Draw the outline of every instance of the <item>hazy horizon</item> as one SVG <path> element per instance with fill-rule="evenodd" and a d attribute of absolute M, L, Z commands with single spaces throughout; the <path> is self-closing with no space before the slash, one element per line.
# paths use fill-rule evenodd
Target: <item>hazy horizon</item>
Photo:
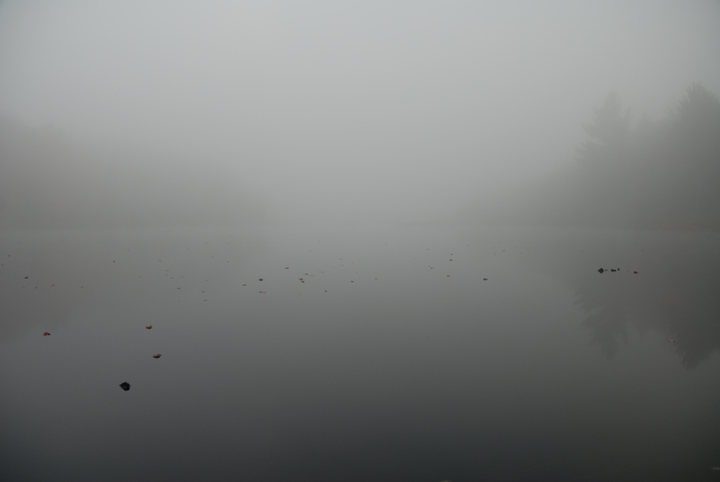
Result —
<path fill-rule="evenodd" d="M 212 1 L 195 4 L 160 1 L 116 3 L 7 1 L 0 3 L 0 115 L 31 129 L 52 132 L 86 157 L 108 163 L 94 171 L 87 182 L 109 183 L 118 167 L 132 178 L 173 179 L 174 185 L 194 184 L 199 166 L 209 172 L 203 192 L 212 193 L 216 179 L 230 193 L 225 199 L 243 210 L 248 198 L 264 219 L 279 222 L 416 222 L 454 219 L 462 209 L 506 194 L 570 161 L 585 136 L 582 126 L 611 91 L 616 92 L 637 119 L 658 119 L 675 106 L 690 84 L 697 81 L 716 94 L 720 93 L 720 4 L 711 1 L 568 4 L 561 2 L 434 3 L 430 2 L 273 3 Z"/>

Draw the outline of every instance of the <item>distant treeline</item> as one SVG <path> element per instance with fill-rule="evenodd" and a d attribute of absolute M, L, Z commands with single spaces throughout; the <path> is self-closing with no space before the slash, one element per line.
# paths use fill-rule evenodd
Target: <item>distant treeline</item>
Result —
<path fill-rule="evenodd" d="M 171 155 L 140 150 L 122 152 L 118 149 L 103 148 L 91 149 L 78 147 L 66 141 L 60 132 L 51 128 L 31 128 L 0 116 L 0 229 L 167 227 L 210 225 L 234 225 L 259 221 L 263 216 L 262 204 L 248 194 L 230 166 L 207 159 L 193 160 Z"/>
<path fill-rule="evenodd" d="M 658 122 L 643 118 L 633 124 L 630 109 L 624 109 L 617 94 L 610 94 L 601 107 L 595 108 L 593 120 L 582 126 L 589 137 L 578 149 L 574 161 L 548 178 L 531 185 L 502 211 L 483 216 L 492 222 L 555 225 L 663 229 L 720 229 L 720 100 L 699 83 L 688 86 L 685 97 Z"/>

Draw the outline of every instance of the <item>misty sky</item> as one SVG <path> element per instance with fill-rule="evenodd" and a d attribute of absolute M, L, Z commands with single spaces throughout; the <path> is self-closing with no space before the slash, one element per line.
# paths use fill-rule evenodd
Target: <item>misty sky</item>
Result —
<path fill-rule="evenodd" d="M 720 95 L 720 1 L 517 2 L 337 1 L 125 1 L 121 2 L 9 0 L 0 3 L 0 115 L 36 128 L 52 126 L 71 143 L 111 152 L 121 148 L 146 149 L 188 159 L 240 180 L 238 191 L 259 198 L 277 219 L 387 220 L 400 221 L 452 218 L 463 205 L 476 202 L 478 193 L 504 192 L 571 159 L 584 134 L 581 128 L 610 91 L 616 91 L 637 117 L 661 118 L 695 80 Z"/>

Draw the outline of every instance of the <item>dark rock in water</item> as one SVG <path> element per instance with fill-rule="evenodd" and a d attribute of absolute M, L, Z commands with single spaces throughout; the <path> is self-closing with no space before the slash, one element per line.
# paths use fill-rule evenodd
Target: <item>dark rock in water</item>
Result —
<path fill-rule="evenodd" d="M 602 268 L 601 268 L 597 271 L 602 274 L 605 270 Z"/>
<path fill-rule="evenodd" d="M 130 388 L 130 384 L 126 382 L 124 382 L 119 385 L 123 390 L 128 391 Z"/>

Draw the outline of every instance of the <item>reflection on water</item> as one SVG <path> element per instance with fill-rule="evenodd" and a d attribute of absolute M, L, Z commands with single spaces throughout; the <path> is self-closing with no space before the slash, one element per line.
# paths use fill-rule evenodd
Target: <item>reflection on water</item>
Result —
<path fill-rule="evenodd" d="M 0 329 L 2 383 L 0 435 L 0 475 L 3 480 L 482 480 L 714 480 L 720 460 L 718 358 L 718 236 L 658 233 L 431 228 L 327 230 L 254 228 L 235 231 L 119 231 L 18 232 L 1 234 L 0 284 L 4 319 Z M 126 380 L 132 387 L 126 393 L 118 385 Z M 620 271 L 598 273 L 600 267 Z"/>
<path fill-rule="evenodd" d="M 622 341 L 627 341 L 630 326 L 642 331 L 652 330 L 663 334 L 686 367 L 694 368 L 720 348 L 720 295 L 720 235 L 707 233 L 678 233 L 577 231 L 547 236 L 543 249 L 561 251 L 564 259 L 559 262 L 551 256 L 537 256 L 536 259 L 544 269 L 575 290 L 579 305 L 587 314 L 583 324 L 591 331 L 592 339 L 608 357 L 614 356 Z M 593 272 L 602 267 L 606 270 L 602 273 Z"/>

